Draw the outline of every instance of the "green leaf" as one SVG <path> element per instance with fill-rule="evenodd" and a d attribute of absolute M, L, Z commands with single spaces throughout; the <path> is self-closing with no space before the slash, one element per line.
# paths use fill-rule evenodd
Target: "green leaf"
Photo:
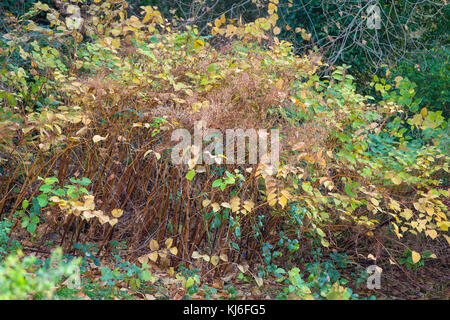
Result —
<path fill-rule="evenodd" d="M 235 179 L 234 177 L 230 177 L 224 180 L 226 181 L 223 181 L 227 184 L 233 184 L 235 183 Z"/>
<path fill-rule="evenodd" d="M 83 177 L 79 183 L 84 186 L 86 186 L 90 184 L 91 182 L 91 180 L 89 178 Z"/>
<path fill-rule="evenodd" d="M 29 217 L 24 217 L 21 225 L 22 228 L 26 228 L 28 226 L 29 222 Z"/>
<path fill-rule="evenodd" d="M 12 94 L 8 93 L 7 94 L 7 100 L 11 107 L 16 107 L 17 103 L 16 99 L 15 98 Z"/>
<path fill-rule="evenodd" d="M 352 191 L 352 185 L 350 183 L 346 183 L 344 187 L 345 190 L 347 194 L 351 197 L 355 197 L 355 195 Z"/>
<path fill-rule="evenodd" d="M 58 196 L 61 197 L 65 196 L 65 194 L 66 194 L 64 190 L 60 188 L 59 188 L 55 190 L 52 190 L 52 192 L 53 194 Z"/>
<path fill-rule="evenodd" d="M 57 178 L 55 177 L 49 177 L 44 179 L 44 184 L 47 185 L 53 185 L 55 183 L 59 182 Z"/>
<path fill-rule="evenodd" d="M 36 229 L 37 225 L 33 223 L 29 223 L 31 224 L 28 224 L 27 229 L 28 232 L 32 234 L 36 231 Z"/>
<path fill-rule="evenodd" d="M 215 72 L 217 67 L 216 64 L 213 63 L 209 65 L 207 70 L 208 70 L 209 73 L 213 73 Z"/>
<path fill-rule="evenodd" d="M 37 199 L 38 202 L 40 207 L 42 208 L 46 206 L 48 203 L 48 199 L 47 195 L 43 194 L 42 194 L 38 196 Z"/>
<path fill-rule="evenodd" d="M 222 182 L 222 179 L 218 179 L 214 181 L 212 185 L 212 187 L 217 187 L 221 186 Z"/>
<path fill-rule="evenodd" d="M 307 193 L 311 195 L 313 195 L 312 191 L 313 189 L 310 183 L 311 182 L 303 182 L 302 185 L 302 189 Z"/>
<path fill-rule="evenodd" d="M 186 174 L 186 178 L 190 181 L 194 178 L 195 174 L 195 170 L 193 169 L 191 170 Z"/>
<path fill-rule="evenodd" d="M 24 210 L 28 208 L 27 207 L 29 206 L 29 201 L 27 200 L 23 200 L 22 205 L 22 207 Z"/>
<path fill-rule="evenodd" d="M 153 277 L 150 272 L 149 270 L 143 270 L 141 274 L 141 279 L 144 281 L 153 281 Z"/>
<path fill-rule="evenodd" d="M 87 194 L 89 194 L 89 192 L 86 188 L 82 187 L 80 187 L 79 190 L 79 192 Z"/>
<path fill-rule="evenodd" d="M 49 185 L 45 184 L 43 185 L 39 188 L 39 192 L 40 191 L 44 193 L 49 193 L 52 189 L 53 188 Z"/>
<path fill-rule="evenodd" d="M 193 284 L 194 286 L 194 278 L 190 277 L 186 280 L 186 288 L 190 288 Z"/>
<path fill-rule="evenodd" d="M 73 177 L 69 179 L 69 181 L 75 184 L 79 183 L 80 182 L 82 181 L 80 180 L 79 180 L 74 177 Z"/>
<path fill-rule="evenodd" d="M 76 190 L 75 192 L 75 189 L 72 188 L 68 190 L 67 193 L 68 194 L 70 198 L 74 199 L 78 198 L 79 194 Z"/>

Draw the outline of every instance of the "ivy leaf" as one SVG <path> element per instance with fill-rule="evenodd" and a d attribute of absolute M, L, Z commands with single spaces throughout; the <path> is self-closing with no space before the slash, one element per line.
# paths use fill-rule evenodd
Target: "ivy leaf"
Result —
<path fill-rule="evenodd" d="M 141 279 L 144 281 L 148 281 L 153 282 L 154 279 L 149 270 L 143 270 L 141 273 Z"/>
<path fill-rule="evenodd" d="M 27 227 L 27 231 L 32 234 L 36 231 L 36 229 L 37 225 L 34 223 L 29 223 Z"/>
<path fill-rule="evenodd" d="M 90 184 L 91 182 L 91 180 L 89 178 L 83 177 L 79 183 L 84 186 L 86 186 Z"/>

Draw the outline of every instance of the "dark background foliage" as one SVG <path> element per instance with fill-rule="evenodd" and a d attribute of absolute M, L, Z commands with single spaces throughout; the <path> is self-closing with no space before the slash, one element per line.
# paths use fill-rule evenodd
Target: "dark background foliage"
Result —
<path fill-rule="evenodd" d="M 352 66 L 351 72 L 363 90 L 372 79 L 373 75 L 384 76 L 387 69 L 394 76 L 401 75 L 418 84 L 417 91 L 422 100 L 421 106 L 434 110 L 441 110 L 447 119 L 449 111 L 449 70 L 448 63 L 450 51 L 449 46 L 449 26 L 450 8 L 444 0 L 411 1 L 407 0 L 327 0 L 280 0 L 278 13 L 281 32 L 279 37 L 293 42 L 299 54 L 313 49 L 322 52 L 331 66 L 346 64 Z M 152 5 L 157 6 L 163 15 L 170 19 L 176 17 L 184 19 L 179 25 L 196 24 L 201 32 L 208 33 L 208 25 L 223 14 L 229 19 L 245 22 L 251 21 L 265 14 L 267 1 L 237 0 L 128 0 L 130 14 L 140 15 L 140 6 Z M 5 0 L 0 3 L 0 11 L 20 15 L 27 11 L 36 0 Z M 377 5 L 380 9 L 381 29 L 370 29 L 367 24 L 367 8 L 371 5 Z M 296 28 L 302 28 L 312 35 L 310 40 L 303 39 L 300 32 L 295 32 Z M 59 0 L 44 0 L 42 2 L 58 8 Z"/>

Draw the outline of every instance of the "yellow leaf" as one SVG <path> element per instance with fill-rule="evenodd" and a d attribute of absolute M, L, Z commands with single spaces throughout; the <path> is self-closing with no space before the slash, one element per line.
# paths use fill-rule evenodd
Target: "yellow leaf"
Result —
<path fill-rule="evenodd" d="M 94 135 L 93 139 L 92 139 L 94 143 L 96 143 L 103 140 L 106 140 L 106 137 L 102 137 L 99 135 Z"/>
<path fill-rule="evenodd" d="M 231 205 L 227 202 L 223 202 L 222 201 L 221 206 L 227 208 L 231 208 Z"/>
<path fill-rule="evenodd" d="M 401 216 L 407 220 L 409 220 L 412 216 L 413 213 L 412 212 L 410 209 L 405 209 L 401 214 L 400 212 L 400 216 Z"/>
<path fill-rule="evenodd" d="M 281 30 L 279 27 L 275 27 L 273 30 L 274 35 L 276 35 L 280 34 Z"/>
<path fill-rule="evenodd" d="M 194 251 L 191 256 L 193 259 L 198 259 L 202 257 L 199 253 L 198 251 Z"/>
<path fill-rule="evenodd" d="M 116 49 L 120 47 L 120 39 L 114 38 L 112 41 L 112 46 Z"/>
<path fill-rule="evenodd" d="M 275 4 L 271 3 L 269 3 L 268 8 L 268 13 L 271 14 L 273 14 L 276 10 L 277 12 L 277 6 Z"/>
<path fill-rule="evenodd" d="M 157 252 L 153 252 L 149 254 L 148 253 L 148 257 L 151 261 L 156 262 L 158 258 L 158 254 Z"/>
<path fill-rule="evenodd" d="M 173 239 L 171 238 L 167 239 L 165 242 L 166 248 L 170 248 L 171 247 L 173 243 Z"/>
<path fill-rule="evenodd" d="M 121 31 L 118 29 L 114 29 L 112 30 L 111 31 L 112 35 L 116 37 L 120 35 Z"/>
<path fill-rule="evenodd" d="M 292 198 L 291 197 L 291 196 L 288 190 L 281 190 L 281 193 L 287 200 Z"/>
<path fill-rule="evenodd" d="M 284 82 L 282 78 L 281 78 L 277 81 L 276 86 L 278 89 L 282 89 L 283 85 Z"/>
<path fill-rule="evenodd" d="M 244 273 L 248 270 L 248 266 L 238 265 L 237 264 L 238 269 L 242 272 L 240 273 Z"/>
<path fill-rule="evenodd" d="M 256 282 L 259 287 L 261 287 L 263 284 L 263 279 L 259 277 L 255 276 L 254 277 Z"/>
<path fill-rule="evenodd" d="M 103 225 L 105 223 L 109 222 L 110 218 L 109 220 L 109 217 L 103 215 L 99 215 L 98 218 L 101 224 Z"/>
<path fill-rule="evenodd" d="M 230 201 L 230 205 L 233 213 L 234 212 L 235 212 L 239 210 L 240 204 L 240 199 L 237 197 L 233 197 Z"/>
<path fill-rule="evenodd" d="M 220 259 L 225 262 L 228 262 L 228 258 L 226 254 L 220 254 Z"/>
<path fill-rule="evenodd" d="M 217 255 L 213 255 L 211 258 L 211 262 L 214 266 L 218 266 L 217 265 L 219 261 L 219 257 Z"/>
<path fill-rule="evenodd" d="M 217 203 L 213 203 L 211 206 L 213 207 L 213 211 L 216 212 L 220 210 L 220 205 Z"/>
<path fill-rule="evenodd" d="M 390 201 L 390 205 L 391 209 L 395 210 L 396 211 L 400 211 L 400 206 L 398 202 L 392 199 Z"/>
<path fill-rule="evenodd" d="M 423 213 L 425 212 L 425 211 L 422 205 L 418 202 L 414 202 L 413 204 L 415 209 Z"/>
<path fill-rule="evenodd" d="M 177 247 L 173 247 L 169 249 L 170 253 L 174 255 L 177 255 L 178 251 Z"/>
<path fill-rule="evenodd" d="M 118 221 L 118 219 L 116 218 L 109 220 L 109 224 L 112 226 L 114 226 Z"/>
<path fill-rule="evenodd" d="M 431 229 L 432 230 L 427 230 L 426 229 L 425 234 L 430 237 L 434 240 L 437 236 L 437 232 L 436 231 Z"/>
<path fill-rule="evenodd" d="M 198 41 L 197 39 L 194 43 L 194 48 L 197 49 L 204 46 L 204 42 L 203 41 L 198 39 Z"/>
<path fill-rule="evenodd" d="M 449 245 L 450 245 L 450 237 L 446 235 L 443 235 L 443 236 L 446 240 Z"/>
<path fill-rule="evenodd" d="M 144 255 L 140 257 L 139 256 L 138 261 L 142 264 L 147 263 L 148 261 L 148 255 Z"/>
<path fill-rule="evenodd" d="M 427 115 L 427 109 L 426 108 L 422 108 L 421 112 L 420 113 L 424 119 Z"/>
<path fill-rule="evenodd" d="M 397 185 L 401 184 L 402 180 L 401 177 L 397 176 L 394 176 L 391 180 Z"/>
<path fill-rule="evenodd" d="M 426 209 L 425 209 L 428 215 L 432 216 L 435 212 L 433 208 L 434 207 L 426 207 Z"/>
<path fill-rule="evenodd" d="M 157 241 L 153 239 L 150 242 L 150 249 L 154 251 L 158 250 L 159 249 L 159 245 Z"/>
<path fill-rule="evenodd" d="M 247 201 L 244 201 L 244 203 L 243 207 L 249 212 L 253 209 L 255 205 L 253 201 L 249 200 L 245 200 Z"/>
<path fill-rule="evenodd" d="M 122 216 L 123 212 L 123 210 L 119 209 L 113 209 L 111 213 L 114 217 L 118 218 Z"/>
<path fill-rule="evenodd" d="M 412 251 L 412 259 L 413 263 L 415 263 L 419 262 L 421 258 L 420 254 L 415 251 Z"/>
<path fill-rule="evenodd" d="M 287 202 L 287 200 L 285 196 L 283 195 L 279 197 L 278 200 L 278 201 L 282 207 L 283 209 L 286 206 Z"/>
<path fill-rule="evenodd" d="M 301 36 L 304 40 L 309 41 L 311 38 L 311 33 L 307 33 L 302 31 Z"/>
<path fill-rule="evenodd" d="M 202 205 L 203 207 L 207 207 L 211 202 L 211 200 L 207 199 L 206 199 L 202 201 Z"/>
<path fill-rule="evenodd" d="M 144 24 L 148 22 L 149 20 L 150 22 L 150 20 L 153 15 L 151 13 L 147 13 L 144 17 L 144 20 L 143 18 L 142 23 L 144 23 Z"/>

